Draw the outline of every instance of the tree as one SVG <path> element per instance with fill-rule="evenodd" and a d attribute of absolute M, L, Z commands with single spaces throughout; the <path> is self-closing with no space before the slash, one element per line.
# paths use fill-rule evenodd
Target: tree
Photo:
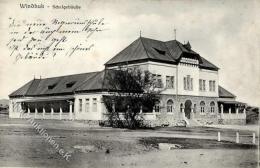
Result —
<path fill-rule="evenodd" d="M 120 68 L 119 70 L 106 70 L 105 79 L 105 83 L 110 94 L 103 97 L 104 103 L 108 111 L 108 119 L 109 125 L 115 127 L 128 128 L 132 129 L 139 128 L 144 126 L 144 122 L 142 115 L 140 111 L 142 108 L 143 113 L 148 112 L 152 112 L 156 101 L 159 99 L 159 94 L 161 90 L 157 87 L 159 82 L 154 77 L 149 71 L 143 71 L 137 68 L 129 69 L 124 69 Z"/>

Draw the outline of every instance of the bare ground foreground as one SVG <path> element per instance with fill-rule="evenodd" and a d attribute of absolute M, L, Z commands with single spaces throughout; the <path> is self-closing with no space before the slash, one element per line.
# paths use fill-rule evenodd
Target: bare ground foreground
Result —
<path fill-rule="evenodd" d="M 67 161 L 58 153 L 56 149 L 45 140 L 40 134 L 36 132 L 32 125 L 25 120 L 17 119 L 10 119 L 0 116 L 0 167 L 86 167 L 119 168 L 128 167 L 138 167 L 161 168 L 167 167 L 178 168 L 194 167 L 199 168 L 209 167 L 216 168 L 233 168 L 246 167 L 251 168 L 258 166 L 258 151 L 257 146 L 252 144 L 252 132 L 246 130 L 238 131 L 242 136 L 239 144 L 234 143 L 236 130 L 203 127 L 189 128 L 157 128 L 153 130 L 132 130 L 94 127 L 90 127 L 82 122 L 41 120 L 36 120 L 46 131 L 64 151 L 70 153 L 69 161 Z M 165 149 L 159 149 L 159 143 L 165 143 L 176 144 L 180 148 L 171 150 Z M 217 132 L 220 131 L 222 136 L 223 141 L 217 143 Z"/>

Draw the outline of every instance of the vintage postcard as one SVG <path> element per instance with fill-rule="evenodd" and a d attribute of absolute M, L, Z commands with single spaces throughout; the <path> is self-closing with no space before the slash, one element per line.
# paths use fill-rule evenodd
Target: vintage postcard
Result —
<path fill-rule="evenodd" d="M 45 0 L 0 0 L 0 51 L 0 167 L 37 167 L 142 168 L 166 168 L 170 167 L 183 168 L 254 168 L 259 167 L 259 118 L 260 96 L 260 21 L 260 0 L 96 0 L 61 0 L 57 1 Z"/>

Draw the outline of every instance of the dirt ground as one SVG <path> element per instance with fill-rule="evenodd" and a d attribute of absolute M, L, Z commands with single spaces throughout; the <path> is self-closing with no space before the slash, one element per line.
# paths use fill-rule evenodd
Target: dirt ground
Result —
<path fill-rule="evenodd" d="M 200 127 L 194 128 L 159 128 L 152 130 L 133 130 L 93 127 L 86 126 L 84 122 L 36 120 L 46 131 L 64 151 L 70 153 L 69 161 L 65 160 L 52 145 L 47 142 L 40 134 L 36 132 L 32 125 L 23 120 L 15 119 L 0 118 L 0 167 L 82 167 L 101 167 L 105 168 L 130 167 L 146 167 L 153 168 L 176 167 L 180 168 L 185 167 L 196 167 L 229 168 L 246 167 L 250 168 L 257 167 L 257 156 L 258 151 L 256 145 L 252 145 L 250 136 L 253 132 L 244 131 L 240 131 L 242 144 L 234 144 L 236 130 L 213 128 L 204 128 Z M 159 149 L 159 143 L 168 143 L 181 145 L 181 149 L 163 150 Z M 216 134 L 219 130 L 223 136 L 223 142 L 216 142 Z"/>

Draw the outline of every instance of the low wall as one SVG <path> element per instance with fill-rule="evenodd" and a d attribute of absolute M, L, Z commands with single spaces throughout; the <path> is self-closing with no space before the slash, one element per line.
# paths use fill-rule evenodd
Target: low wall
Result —
<path fill-rule="evenodd" d="M 218 119 L 218 124 L 229 125 L 246 125 L 246 119 Z"/>
<path fill-rule="evenodd" d="M 196 120 L 203 125 L 205 125 L 218 124 L 218 119 L 216 115 L 203 115 L 197 118 L 196 116 L 195 120 Z"/>

